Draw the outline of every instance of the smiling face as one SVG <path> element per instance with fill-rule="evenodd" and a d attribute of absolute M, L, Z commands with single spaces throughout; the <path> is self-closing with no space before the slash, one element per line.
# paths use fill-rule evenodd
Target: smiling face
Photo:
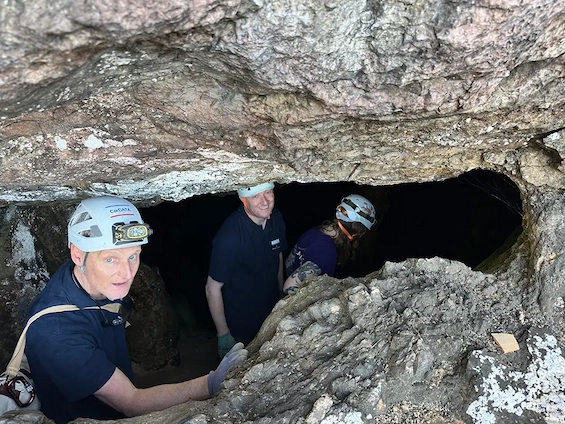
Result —
<path fill-rule="evenodd" d="M 108 250 L 86 253 L 71 244 L 71 256 L 75 264 L 79 267 L 85 265 L 83 273 L 80 269 L 75 268 L 75 274 L 80 284 L 90 295 L 94 299 L 100 300 L 107 298 L 111 300 L 119 299 L 125 297 L 129 291 L 140 264 L 141 246 L 126 247 Z"/>
<path fill-rule="evenodd" d="M 254 196 L 240 198 L 244 205 L 245 210 L 250 219 L 258 225 L 263 225 L 271 214 L 274 207 L 275 198 L 273 189 L 269 189 L 259 193 Z"/>

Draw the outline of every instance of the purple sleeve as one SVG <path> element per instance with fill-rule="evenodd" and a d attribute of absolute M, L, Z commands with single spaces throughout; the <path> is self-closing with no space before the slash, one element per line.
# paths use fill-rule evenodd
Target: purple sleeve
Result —
<path fill-rule="evenodd" d="M 330 276 L 334 275 L 337 259 L 337 254 L 335 246 L 331 238 L 321 233 L 318 234 L 304 250 L 303 257 L 303 263 L 307 261 L 313 262 L 321 269 L 322 273 Z"/>

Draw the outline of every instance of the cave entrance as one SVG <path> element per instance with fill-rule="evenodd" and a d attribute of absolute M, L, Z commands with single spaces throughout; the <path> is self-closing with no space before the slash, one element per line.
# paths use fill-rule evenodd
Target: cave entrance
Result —
<path fill-rule="evenodd" d="M 474 268 L 491 255 L 509 239 L 512 244 L 521 232 L 522 210 L 519 189 L 511 180 L 501 174 L 480 170 L 475 170 L 455 178 L 440 182 L 382 187 L 361 186 L 351 183 L 326 183 L 304 184 L 294 183 L 276 187 L 276 206 L 282 213 L 286 223 L 289 250 L 305 230 L 333 217 L 336 205 L 348 194 L 357 193 L 369 198 L 375 205 L 380 221 L 371 233 L 363 239 L 357 260 L 345 269 L 337 269 L 336 277 L 349 276 L 359 277 L 381 268 L 385 261 L 399 261 L 412 257 L 420 258 L 437 256 L 460 261 Z M 176 203 L 165 202 L 157 206 L 141 210 L 142 216 L 155 229 L 149 244 L 144 247 L 143 261 L 150 266 L 157 266 L 172 299 L 184 298 L 190 307 L 194 325 L 213 330 L 214 326 L 209 314 L 204 290 L 208 269 L 212 239 L 224 220 L 241 203 L 235 194 L 204 195 Z"/>

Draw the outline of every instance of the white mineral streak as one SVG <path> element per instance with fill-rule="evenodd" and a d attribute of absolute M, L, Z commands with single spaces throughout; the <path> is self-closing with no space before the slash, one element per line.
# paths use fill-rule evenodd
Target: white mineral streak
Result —
<path fill-rule="evenodd" d="M 66 187 L 44 187 L 40 190 L 21 191 L 19 190 L 5 190 L 0 193 L 0 202 L 12 203 L 23 202 L 48 202 L 55 198 L 62 200 L 72 200 L 77 198 L 77 190 Z"/>
<path fill-rule="evenodd" d="M 75 134 L 79 134 L 86 131 L 91 132 L 84 138 L 83 142 L 84 146 L 92 150 L 100 148 L 120 147 L 129 146 L 134 146 L 138 144 L 138 142 L 132 139 L 127 139 L 122 141 L 118 141 L 111 138 L 109 133 L 97 129 L 91 128 L 77 128 L 73 130 Z"/>
<path fill-rule="evenodd" d="M 105 183 L 94 183 L 90 186 L 96 194 L 110 193 L 116 195 L 131 198 L 132 193 L 135 193 L 135 198 L 131 200 L 141 200 L 150 198 L 158 194 L 163 200 L 180 201 L 197 194 L 204 193 L 211 193 L 217 179 L 227 178 L 229 173 L 239 168 L 236 164 L 224 164 L 223 168 L 211 168 L 193 171 L 187 171 L 181 172 L 175 171 L 160 175 L 140 181 L 123 181 L 115 184 Z"/>
<path fill-rule="evenodd" d="M 366 421 L 364 421 L 361 413 L 357 411 L 350 411 L 348 412 L 342 412 L 335 414 L 330 415 L 322 420 L 319 424 L 362 424 Z"/>
<path fill-rule="evenodd" d="M 545 337 L 535 336 L 528 342 L 528 348 L 531 354 L 531 363 L 525 373 L 517 371 L 508 372 L 507 367 L 502 365 L 496 365 L 494 358 L 484 355 L 477 351 L 473 353 L 483 365 L 487 361 L 491 364 L 491 372 L 483 380 L 481 387 L 484 394 L 469 405 L 467 412 L 476 424 L 496 424 L 496 418 L 495 411 L 503 411 L 520 416 L 527 410 L 540 414 L 545 417 L 547 423 L 565 423 L 565 359 L 555 337 L 546 334 Z M 476 366 L 475 371 L 481 371 Z"/>
<path fill-rule="evenodd" d="M 331 396 L 327 394 L 323 394 L 318 400 L 316 400 L 309 415 L 306 418 L 306 424 L 313 424 L 318 423 L 322 420 L 333 405 L 333 401 Z"/>
<path fill-rule="evenodd" d="M 54 139 L 57 149 L 62 150 L 66 150 L 67 148 L 67 141 L 63 138 L 59 136 L 55 136 Z"/>
<path fill-rule="evenodd" d="M 16 224 L 16 227 L 13 233 L 12 257 L 15 262 L 23 261 L 28 265 L 36 256 L 34 238 L 32 235 L 29 227 L 25 225 L 21 221 Z"/>
<path fill-rule="evenodd" d="M 19 268 L 15 271 L 15 275 L 18 279 L 26 281 L 33 280 L 35 281 L 42 280 L 48 281 L 49 276 L 42 264 L 41 255 L 36 252 L 35 245 L 35 240 L 28 226 L 19 220 L 14 230 L 12 236 L 12 257 L 9 261 L 9 265 Z M 20 267 L 25 263 L 25 268 Z"/>

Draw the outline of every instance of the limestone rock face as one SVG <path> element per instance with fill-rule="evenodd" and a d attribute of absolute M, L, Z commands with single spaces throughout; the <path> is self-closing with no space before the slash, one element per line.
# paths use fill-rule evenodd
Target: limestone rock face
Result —
<path fill-rule="evenodd" d="M 250 347 L 250 360 L 230 374 L 223 391 L 210 401 L 186 404 L 126 422 L 258 422 L 500 423 L 561 422 L 565 420 L 563 360 L 565 341 L 564 237 L 565 65 L 565 0 L 408 1 L 205 0 L 150 2 L 84 0 L 5 0 L 0 7 L 0 276 L 2 356 L 7 360 L 30 302 L 67 254 L 64 233 L 70 202 L 95 194 L 118 194 L 146 207 L 166 200 L 179 201 L 198 194 L 221 193 L 267 179 L 278 183 L 348 181 L 375 186 L 443 180 L 480 167 L 504 174 L 518 185 L 522 199 L 524 233 L 510 249 L 477 272 L 457 262 L 437 258 L 388 263 L 379 271 L 362 279 L 317 279 L 277 305 Z M 513 333 L 521 346 L 519 351 L 503 356 L 489 334 L 493 332 Z M 0 422 L 49 422 L 40 414 L 13 414 Z M 174 327 L 155 327 L 151 340 L 166 340 Z M 155 316 L 166 317 L 166 300 Z M 170 351 L 161 345 L 159 363 Z"/>
<path fill-rule="evenodd" d="M 230 373 L 222 391 L 211 401 L 189 403 L 144 417 L 128 419 L 130 423 L 155 422 L 305 422 L 453 423 L 502 423 L 561 422 L 565 417 L 564 380 L 565 362 L 562 342 L 558 341 L 552 329 L 538 327 L 540 315 L 535 301 L 524 287 L 529 282 L 511 270 L 496 277 L 471 270 L 460 263 L 437 258 L 386 264 L 381 270 L 361 279 L 336 280 L 324 276 L 301 288 L 297 293 L 280 301 L 256 338 L 249 346 L 251 355 L 244 365 Z M 502 330 L 516 335 L 521 350 L 504 355 L 489 334 Z M 76 423 L 93 423 L 97 421 L 78 419 Z"/>
<path fill-rule="evenodd" d="M 562 350 L 554 337 L 538 329 L 534 329 L 525 336 L 527 349 L 520 354 L 511 355 L 507 358 L 475 350 L 470 357 L 467 366 L 470 375 L 478 377 L 474 383 L 479 397 L 468 406 L 467 413 L 477 422 L 512 422 L 516 416 L 523 417 L 523 422 L 557 422 L 563 417 L 564 407 L 563 390 L 564 386 L 565 360 Z"/>
<path fill-rule="evenodd" d="M 0 64 L 0 156 L 2 167 L 0 200 L 4 203 L 72 199 L 89 193 L 110 192 L 136 200 L 161 199 L 180 200 L 196 194 L 229 191 L 246 181 L 267 178 L 281 182 L 349 180 L 376 185 L 444 179 L 481 166 L 520 177 L 534 186 L 562 187 L 563 179 L 560 163 L 565 116 L 563 0 L 460 2 L 456 5 L 426 0 L 410 2 L 332 1 L 203 1 L 154 3 L 55 0 L 5 1 L 0 14 L 2 33 Z"/>

